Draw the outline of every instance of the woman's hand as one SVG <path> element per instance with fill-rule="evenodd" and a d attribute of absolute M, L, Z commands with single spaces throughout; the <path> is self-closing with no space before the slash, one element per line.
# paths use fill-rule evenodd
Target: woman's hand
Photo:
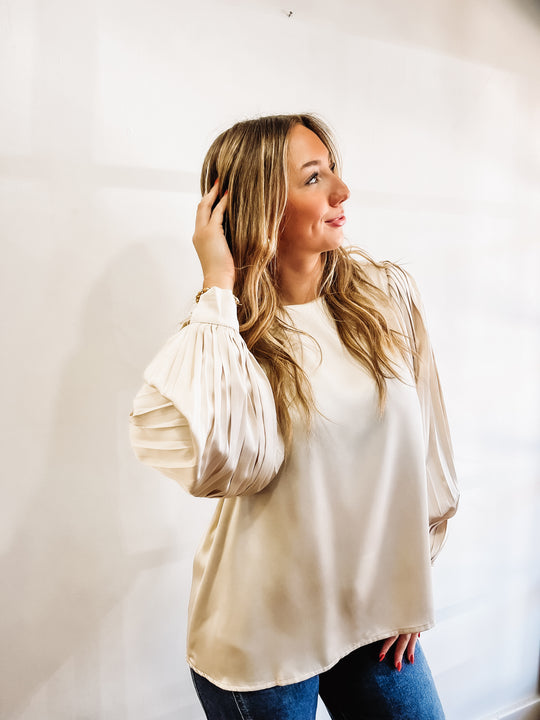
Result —
<path fill-rule="evenodd" d="M 408 662 L 412 664 L 414 663 L 414 653 L 416 642 L 421 633 L 414 633 L 412 634 L 402 634 L 393 636 L 385 640 L 383 643 L 379 657 L 379 661 L 382 661 L 391 647 L 395 644 L 394 655 L 394 665 L 398 671 L 401 671 L 402 665 L 402 659 L 405 651 Z"/>
<path fill-rule="evenodd" d="M 216 180 L 213 188 L 201 200 L 197 209 L 195 228 L 193 239 L 193 243 L 198 255 L 202 267 L 204 279 L 204 287 L 210 287 L 215 286 L 226 289 L 233 289 L 235 277 L 234 262 L 226 240 L 223 225 L 223 220 L 228 198 L 227 191 L 223 196 L 212 211 L 212 206 L 218 195 L 219 184 Z"/>

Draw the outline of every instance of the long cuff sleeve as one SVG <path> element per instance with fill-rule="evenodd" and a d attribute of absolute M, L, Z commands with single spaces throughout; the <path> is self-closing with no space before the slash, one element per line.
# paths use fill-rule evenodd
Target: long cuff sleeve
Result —
<path fill-rule="evenodd" d="M 226 497 L 255 493 L 264 488 L 276 474 L 283 460 L 283 444 L 278 428 L 273 393 L 265 373 L 248 350 L 239 332 L 234 299 L 231 291 L 213 288 L 202 295 L 191 316 L 189 324 L 170 338 L 145 371 L 144 384 L 135 399 L 130 418 L 130 431 L 132 446 L 139 459 L 179 482 L 190 494 L 207 497 Z"/>
<path fill-rule="evenodd" d="M 430 539 L 431 543 L 431 560 L 433 564 L 443 546 L 446 537 L 447 521 L 456 513 L 459 501 L 459 490 L 457 484 L 449 426 L 436 364 L 427 329 L 421 297 L 415 282 L 409 274 L 398 266 L 388 263 L 386 267 L 390 293 L 400 308 L 405 331 L 411 342 L 412 348 L 416 351 L 415 366 L 416 384 L 422 415 L 426 453 L 426 464 Z"/>

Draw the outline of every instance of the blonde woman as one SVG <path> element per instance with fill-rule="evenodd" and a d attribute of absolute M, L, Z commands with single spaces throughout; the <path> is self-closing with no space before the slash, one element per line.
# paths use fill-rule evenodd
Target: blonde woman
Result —
<path fill-rule="evenodd" d="M 447 419 L 417 288 L 409 275 L 393 263 L 376 263 L 363 252 L 343 248 L 344 206 L 350 191 L 341 179 L 337 152 L 328 127 L 313 114 L 263 117 L 236 124 L 216 138 L 204 161 L 193 242 L 202 266 L 203 286 L 188 322 L 165 345 L 146 370 L 130 419 L 132 444 L 139 458 L 180 483 L 190 494 L 219 499 L 213 519 L 195 557 L 189 615 L 187 658 L 197 692 L 208 720 L 314 720 L 319 694 L 333 719 L 439 720 L 445 716 L 417 637 L 434 624 L 430 572 L 444 539 L 447 521 L 456 511 L 458 498 Z"/>

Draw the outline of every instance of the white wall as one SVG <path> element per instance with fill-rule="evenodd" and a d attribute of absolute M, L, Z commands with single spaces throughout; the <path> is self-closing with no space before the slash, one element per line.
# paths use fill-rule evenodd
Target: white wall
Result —
<path fill-rule="evenodd" d="M 348 238 L 379 257 L 403 261 L 423 290 L 453 429 L 463 499 L 445 550 L 434 570 L 438 624 L 423 641 L 450 720 L 492 718 L 537 693 L 540 616 L 538 608 L 540 365 L 539 319 L 540 121 L 540 9 L 532 0 L 409 0 L 318 1 L 240 0 L 236 2 L 167 0 L 3 0 L 0 4 L 0 149 L 2 236 L 4 483 L 1 524 L 0 717 L 11 720 L 202 720 L 183 657 L 191 558 L 213 503 L 188 497 L 170 480 L 138 464 L 128 444 L 127 416 L 144 367 L 187 310 L 201 280 L 191 242 L 201 158 L 216 133 L 238 119 L 263 113 L 317 110 L 335 127 L 345 158 L 345 177 L 350 186 Z"/>

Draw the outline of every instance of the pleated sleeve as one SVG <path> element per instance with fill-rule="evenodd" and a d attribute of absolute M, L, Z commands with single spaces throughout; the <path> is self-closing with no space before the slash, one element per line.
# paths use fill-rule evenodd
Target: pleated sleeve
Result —
<path fill-rule="evenodd" d="M 188 324 L 168 340 L 144 372 L 144 384 L 135 398 L 130 416 L 130 439 L 138 459 L 177 481 L 192 495 L 204 497 L 229 497 L 256 493 L 264 488 L 275 476 L 283 460 L 284 450 L 278 427 L 273 394 L 267 376 L 249 351 L 239 332 L 235 301 L 231 291 L 213 287 L 202 295 L 192 314 Z"/>
<path fill-rule="evenodd" d="M 456 513 L 459 500 L 459 492 L 456 477 L 451 439 L 447 416 L 437 368 L 426 325 L 425 316 L 419 291 L 414 280 L 405 270 L 394 264 L 386 263 L 386 268 L 390 295 L 397 302 L 404 331 L 407 335 L 416 354 L 414 365 L 417 389 L 422 415 L 426 453 L 426 463 L 431 561 L 436 559 L 445 541 L 448 520 Z"/>

